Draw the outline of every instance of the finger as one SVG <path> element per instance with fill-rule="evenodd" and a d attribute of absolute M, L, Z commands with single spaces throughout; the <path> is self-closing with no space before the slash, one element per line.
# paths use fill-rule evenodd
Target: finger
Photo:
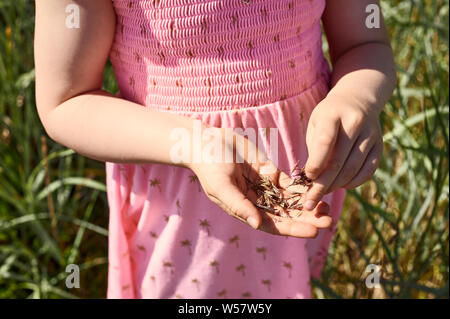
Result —
<path fill-rule="evenodd" d="M 347 128 L 342 127 L 339 129 L 339 133 L 334 150 L 322 174 L 314 181 L 313 185 L 306 194 L 305 208 L 312 211 L 319 201 L 325 194 L 329 192 L 328 189 L 338 175 L 342 168 L 354 144 L 358 137 L 359 130 L 352 128 L 353 127 Z"/>
<path fill-rule="evenodd" d="M 265 232 L 277 235 L 291 236 L 301 238 L 313 238 L 317 236 L 318 232 L 317 228 L 310 224 L 305 223 L 288 218 L 282 218 L 266 212 L 261 210 L 262 219 L 263 219 L 261 227 L 259 229 Z"/>
<path fill-rule="evenodd" d="M 336 120 L 324 120 L 319 122 L 308 131 L 309 136 L 307 140 L 308 153 L 309 153 L 308 159 L 305 165 L 305 172 L 307 177 L 314 180 L 322 173 L 335 145 L 340 125 L 340 121 Z"/>
<path fill-rule="evenodd" d="M 215 194 L 208 194 L 213 198 L 211 199 L 229 214 L 229 215 L 249 224 L 251 226 L 256 229 L 260 228 L 261 222 L 261 217 L 259 213 L 257 208 L 253 205 L 251 201 L 244 196 L 244 195 L 234 183 L 231 179 L 221 183 L 220 192 Z"/>
<path fill-rule="evenodd" d="M 329 228 L 332 224 L 332 217 L 328 216 L 330 208 L 327 203 L 321 201 L 316 207 L 313 211 L 308 211 L 304 210 L 298 217 L 294 217 L 293 219 L 315 226 L 317 228 Z"/>
<path fill-rule="evenodd" d="M 380 143 L 376 143 L 370 151 L 363 165 L 356 176 L 348 183 L 344 187 L 348 189 L 354 188 L 362 184 L 371 178 L 375 172 L 378 167 L 382 153 L 383 145 L 380 141 Z"/>
<path fill-rule="evenodd" d="M 285 173 L 280 171 L 279 175 L 275 181 L 276 186 L 281 188 L 281 191 L 284 197 L 290 197 L 294 192 L 297 193 L 306 193 L 308 186 L 303 185 L 299 184 L 293 184 L 294 181 L 295 180 Z"/>
<path fill-rule="evenodd" d="M 277 186 L 281 187 L 282 189 L 286 189 L 292 184 L 293 180 L 290 176 L 283 172 L 280 172 L 277 177 L 278 177 Z"/>
<path fill-rule="evenodd" d="M 320 201 L 313 212 L 317 215 L 324 215 L 324 214 L 328 215 L 330 212 L 330 207 L 327 202 L 321 201 Z"/>
<path fill-rule="evenodd" d="M 373 134 L 365 133 L 360 135 L 354 144 L 352 149 L 343 166 L 341 170 L 334 180 L 332 184 L 328 188 L 328 192 L 331 192 L 337 189 L 342 187 L 348 183 L 354 178 L 361 168 L 367 157 L 369 152 L 375 144 L 376 140 Z"/>

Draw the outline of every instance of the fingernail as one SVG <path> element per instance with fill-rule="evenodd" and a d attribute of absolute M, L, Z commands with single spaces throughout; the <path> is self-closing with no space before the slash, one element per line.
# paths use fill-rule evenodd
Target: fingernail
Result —
<path fill-rule="evenodd" d="M 251 216 L 251 217 L 248 218 L 247 221 L 249 225 L 255 229 L 258 229 L 258 222 L 256 218 Z"/>
<path fill-rule="evenodd" d="M 304 205 L 304 207 L 308 210 L 313 210 L 315 208 L 316 204 L 316 202 L 312 200 L 307 200 Z"/>

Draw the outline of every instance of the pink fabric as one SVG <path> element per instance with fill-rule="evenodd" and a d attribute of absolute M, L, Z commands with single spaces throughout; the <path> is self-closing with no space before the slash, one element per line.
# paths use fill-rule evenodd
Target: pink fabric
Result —
<path fill-rule="evenodd" d="M 116 35 L 110 57 L 115 70 L 122 97 L 153 109 L 194 117 L 216 127 L 245 128 L 278 128 L 278 167 L 288 173 L 299 159 L 302 166 L 307 158 L 305 135 L 309 116 L 315 106 L 328 93 L 329 69 L 321 49 L 321 33 L 320 20 L 325 4 L 325 0 L 229 0 L 225 1 L 199 0 L 113 0 L 117 16 Z M 207 198 L 191 170 L 166 165 L 152 164 L 142 165 L 110 163 L 106 162 L 108 199 L 110 215 L 108 298 L 310 298 L 310 276 L 319 276 L 335 229 L 321 230 L 316 239 L 301 239 L 276 236 L 254 230 L 229 216 Z M 339 217 L 346 191 L 341 189 L 323 198 L 331 205 L 331 213 L 336 221 Z"/>

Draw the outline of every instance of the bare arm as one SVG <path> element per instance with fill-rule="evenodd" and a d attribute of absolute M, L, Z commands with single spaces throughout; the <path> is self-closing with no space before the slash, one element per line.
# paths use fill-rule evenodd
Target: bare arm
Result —
<path fill-rule="evenodd" d="M 368 5 L 379 4 L 376 0 L 328 0 L 323 17 L 324 28 L 328 39 L 333 66 L 332 81 L 332 89 L 324 100 L 314 109 L 308 125 L 307 138 L 309 157 L 305 167 L 307 175 L 314 180 L 314 185 L 308 193 L 306 207 L 312 209 L 324 195 L 338 188 L 353 188 L 367 181 L 377 169 L 382 153 L 382 137 L 379 118 L 382 109 L 392 94 L 396 81 L 395 63 L 383 19 L 380 11 L 380 28 L 368 28 L 365 23 L 367 15 L 366 9 Z"/>
<path fill-rule="evenodd" d="M 111 0 L 36 0 L 35 52 L 36 78 L 36 96 L 38 113 L 46 131 L 51 138 L 87 157 L 101 161 L 129 163 L 147 163 L 151 162 L 173 164 L 170 159 L 170 133 L 173 128 L 184 128 L 191 130 L 192 120 L 183 116 L 149 110 L 137 104 L 121 99 L 101 90 L 104 68 L 112 43 L 115 30 L 115 15 Z M 70 29 L 65 26 L 66 7 L 69 3 L 78 5 L 81 10 L 80 29 Z"/>
<path fill-rule="evenodd" d="M 359 1 L 353 0 L 344 2 L 349 10 L 343 10 L 344 6 L 343 0 L 327 1 L 327 8 L 324 13 L 323 20 L 325 30 L 330 47 L 333 66 L 331 94 L 350 94 L 372 104 L 372 106 L 381 109 L 389 99 L 396 84 L 396 69 L 393 55 L 383 18 L 380 10 L 380 28 L 366 28 L 365 19 L 370 14 L 366 12 L 366 7 L 371 4 L 379 5 L 379 1 Z"/>

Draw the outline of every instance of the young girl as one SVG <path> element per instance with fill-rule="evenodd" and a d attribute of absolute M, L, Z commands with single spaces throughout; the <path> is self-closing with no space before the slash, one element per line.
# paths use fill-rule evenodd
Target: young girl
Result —
<path fill-rule="evenodd" d="M 382 151 L 379 115 L 396 82 L 393 57 L 384 24 L 376 0 L 61 0 L 36 0 L 35 54 L 37 107 L 41 121 L 52 139 L 88 157 L 106 162 L 107 184 L 110 217 L 108 298 L 310 298 L 310 276 L 319 277 L 342 205 L 346 188 L 354 188 L 369 179 L 377 167 Z M 303 211 L 298 218 L 280 218 L 258 207 L 243 175 L 254 181 L 257 173 L 265 174 L 282 190 L 293 181 L 287 175 L 297 163 L 314 182 L 302 199 Z M 208 163 L 204 161 L 173 162 L 174 130 L 191 133 L 198 122 L 216 133 L 213 138 L 244 161 Z M 226 139 L 226 128 L 256 129 L 261 128 L 278 129 L 276 142 L 270 142 L 267 135 L 259 152 L 276 144 L 277 160 L 253 162 L 249 160 L 252 140 L 246 138 L 244 152 L 234 139 Z M 121 95 L 112 95 L 102 90 L 103 69 L 108 56 L 113 64 Z M 322 53 L 321 20 L 328 40 L 333 68 L 332 74 Z M 273 168 L 276 163 L 279 170 L 263 173 L 265 168 Z"/>

